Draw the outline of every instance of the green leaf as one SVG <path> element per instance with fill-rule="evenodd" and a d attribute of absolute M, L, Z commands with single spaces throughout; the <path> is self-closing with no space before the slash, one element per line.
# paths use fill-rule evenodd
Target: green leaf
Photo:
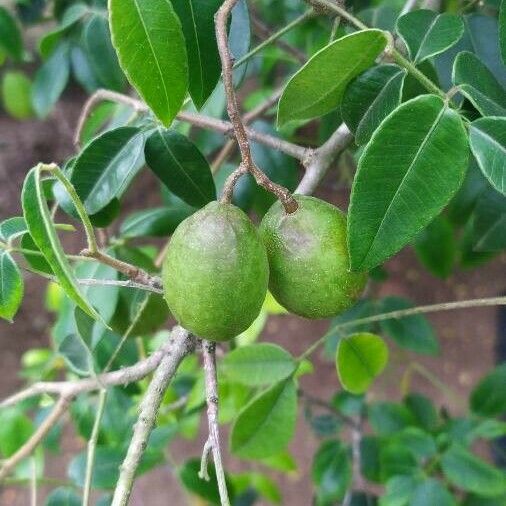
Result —
<path fill-rule="evenodd" d="M 62 41 L 56 48 L 50 56 L 37 71 L 32 88 L 32 101 L 33 107 L 37 115 L 42 118 L 46 117 L 57 101 L 68 83 L 70 71 L 70 57 L 69 45 L 66 41 Z"/>
<path fill-rule="evenodd" d="M 470 143 L 471 149 L 484 175 L 495 188 L 504 195 L 506 195 L 506 118 L 493 117 L 477 119 L 470 126 Z"/>
<path fill-rule="evenodd" d="M 369 422 L 374 431 L 381 435 L 392 435 L 415 423 L 413 415 L 409 409 L 403 405 L 390 402 L 377 402 L 369 405 L 368 410 Z"/>
<path fill-rule="evenodd" d="M 297 413 L 297 396 L 295 383 L 292 379 L 288 379 L 273 386 L 260 394 L 242 409 L 232 428 L 230 439 L 231 452 L 241 458 L 250 459 L 262 459 L 276 454 L 284 450 L 294 433 Z"/>
<path fill-rule="evenodd" d="M 389 114 L 400 104 L 406 71 L 395 65 L 379 65 L 369 69 L 352 81 L 346 89 L 341 106 L 341 111 L 343 119 L 351 131 L 355 133 L 355 141 L 357 145 L 367 144 L 373 133 L 384 119 Z"/>
<path fill-rule="evenodd" d="M 379 500 L 379 506 L 408 506 L 411 497 L 414 489 L 417 485 L 417 482 L 414 477 L 410 476 L 399 475 L 391 478 L 387 481 L 385 493 Z"/>
<path fill-rule="evenodd" d="M 0 48 L 15 61 L 21 61 L 23 57 L 23 43 L 20 30 L 15 20 L 6 8 L 0 6 Z"/>
<path fill-rule="evenodd" d="M 53 51 L 63 35 L 79 22 L 89 11 L 89 7 L 83 3 L 76 3 L 75 5 L 70 5 L 64 14 L 60 23 L 56 29 L 44 35 L 39 42 L 39 52 L 44 59 L 47 59 Z"/>
<path fill-rule="evenodd" d="M 23 72 L 9 71 L 4 74 L 2 84 L 2 100 L 5 110 L 13 117 L 20 120 L 28 118 L 33 115 L 33 111 L 31 101 L 31 94 L 32 84 L 29 78 Z"/>
<path fill-rule="evenodd" d="M 97 137 L 87 145 L 75 161 L 71 173 L 70 179 L 85 207 L 88 214 L 95 214 L 104 208 L 116 197 L 122 196 L 135 176 L 144 165 L 143 149 L 144 145 L 144 135 L 137 127 L 121 127 L 116 129 L 108 131 Z"/>
<path fill-rule="evenodd" d="M 312 479 L 317 487 L 317 492 L 318 504 L 333 504 L 338 501 L 342 500 L 350 484 L 352 476 L 352 472 L 351 465 L 347 449 L 339 441 L 333 440 L 329 440 L 322 444 L 315 455 L 313 462 L 311 471 Z"/>
<path fill-rule="evenodd" d="M 506 114 L 506 92 L 494 75 L 487 67 L 477 56 L 469 51 L 460 52 L 454 62 L 452 79 L 454 84 L 459 87 L 459 91 L 472 103 L 481 114 L 485 116 L 494 115 L 501 116 Z"/>
<path fill-rule="evenodd" d="M 29 418 L 16 408 L 4 408 L 2 411 L 2 422 L 0 425 L 0 454 L 3 458 L 7 458 L 15 453 L 28 441 L 34 430 L 32 422 Z"/>
<path fill-rule="evenodd" d="M 76 494 L 72 488 L 66 487 L 59 487 L 51 492 L 43 506 L 81 506 L 82 500 L 80 496 Z"/>
<path fill-rule="evenodd" d="M 120 450 L 107 447 L 99 447 L 96 448 L 95 459 L 92 478 L 92 487 L 95 489 L 113 489 L 116 485 L 119 473 L 119 468 L 123 460 L 124 455 Z M 87 458 L 87 452 L 81 452 L 72 459 L 68 469 L 68 475 L 70 480 L 76 485 L 80 487 L 84 487 Z"/>
<path fill-rule="evenodd" d="M 111 37 L 107 20 L 102 15 L 95 15 L 89 21 L 84 31 L 84 41 L 89 61 L 92 69 L 101 84 L 109 89 L 120 91 L 125 87 L 125 77 L 120 67 L 114 47 L 112 46 Z"/>
<path fill-rule="evenodd" d="M 28 234 L 23 235 L 20 242 L 20 246 L 24 249 L 23 255 L 25 259 L 32 269 L 33 269 L 37 272 L 50 275 L 55 275 L 51 267 L 46 260 L 41 251 L 35 243 L 32 237 Z"/>
<path fill-rule="evenodd" d="M 494 252 L 506 249 L 506 198 L 491 188 L 484 192 L 476 204 L 472 226 L 472 233 L 473 251 L 478 252 Z"/>
<path fill-rule="evenodd" d="M 150 237 L 166 237 L 173 233 L 176 227 L 187 217 L 192 214 L 193 208 L 180 206 L 173 206 L 169 207 L 162 207 L 143 210 L 133 213 L 127 217 L 120 227 L 120 232 L 121 236 L 127 238 L 152 236 Z"/>
<path fill-rule="evenodd" d="M 400 347 L 408 349 L 420 354 L 435 355 L 439 353 L 439 344 L 433 329 L 427 319 L 422 315 L 412 315 L 396 319 L 392 319 L 381 321 L 380 324 L 381 330 L 395 341 Z M 387 313 L 388 312 L 412 308 L 413 304 L 409 301 L 403 298 L 394 296 L 384 298 L 381 302 L 381 312 Z"/>
<path fill-rule="evenodd" d="M 189 91 L 195 106 L 199 109 L 203 106 L 215 88 L 221 73 L 221 67 L 215 34 L 214 16 L 221 4 L 222 0 L 171 0 L 173 7 L 181 22 L 186 44 L 188 59 L 189 83 Z"/>
<path fill-rule="evenodd" d="M 377 57 L 386 47 L 387 39 L 383 31 L 372 29 L 358 32 L 342 37 L 319 51 L 291 78 L 284 90 L 279 102 L 278 115 L 278 125 L 282 126 L 290 121 L 310 119 L 322 116 L 337 108 L 341 102 L 345 88 L 351 80 L 372 65 Z"/>
<path fill-rule="evenodd" d="M 430 272 L 436 276 L 444 279 L 451 275 L 455 264 L 457 248 L 453 228 L 446 216 L 440 215 L 433 220 L 416 238 L 414 245 L 415 251 L 419 260 Z"/>
<path fill-rule="evenodd" d="M 432 95 L 418 97 L 403 104 L 384 120 L 365 149 L 360 159 L 357 173 L 354 180 L 348 219 L 348 246 L 352 270 L 368 270 L 378 265 L 398 251 L 416 236 L 418 232 L 431 222 L 457 191 L 464 179 L 468 158 L 467 136 L 460 115 L 446 106 L 442 99 Z"/>
<path fill-rule="evenodd" d="M 443 52 L 458 42 L 464 32 L 464 25 L 462 19 L 458 16 L 448 13 L 438 14 L 432 10 L 422 9 L 418 9 L 402 16 L 398 19 L 396 29 L 399 34 L 407 46 L 410 56 L 414 63 L 419 63 L 426 59 Z"/>
<path fill-rule="evenodd" d="M 414 491 L 408 506 L 425 506 L 429 505 L 446 506 L 456 506 L 457 504 L 456 500 L 444 485 L 440 481 L 430 478 L 418 485 Z"/>
<path fill-rule="evenodd" d="M 499 416 L 506 413 L 506 363 L 504 363 L 485 376 L 472 391 L 470 399 L 470 404 L 471 408 L 476 414 L 487 417 L 492 417 Z"/>
<path fill-rule="evenodd" d="M 499 25 L 499 39 L 500 51 L 503 63 L 506 65 L 506 1 L 502 0 L 501 2 L 498 21 Z"/>
<path fill-rule="evenodd" d="M 366 392 L 376 378 L 384 369 L 388 361 L 388 348 L 382 339 L 374 334 L 364 332 L 355 334 L 340 340 L 337 351 L 336 360 L 336 367 L 341 383 L 346 390 L 355 394 L 361 394 Z"/>
<path fill-rule="evenodd" d="M 401 446 L 410 451 L 417 460 L 422 462 L 427 459 L 434 456 L 437 452 L 436 443 L 431 435 L 424 431 L 416 427 L 408 427 L 392 436 L 391 441 Z"/>
<path fill-rule="evenodd" d="M 27 233 L 26 223 L 23 217 L 13 217 L 0 222 L 0 240 L 4 242 L 11 241 Z"/>
<path fill-rule="evenodd" d="M 380 453 L 379 457 L 380 467 L 380 475 L 381 481 L 387 480 L 397 475 L 414 475 L 418 470 L 418 464 L 414 455 L 408 448 L 394 441 L 387 440 L 386 443 L 380 446 Z"/>
<path fill-rule="evenodd" d="M 166 126 L 170 124 L 182 106 L 188 88 L 188 78 L 187 57 L 184 37 L 180 22 L 169 0 L 152 0 L 148 3 L 138 0 L 109 0 L 110 23 L 113 43 L 118 55 L 120 64 L 130 81 L 161 122 Z"/>
<path fill-rule="evenodd" d="M 230 380 L 250 386 L 267 385 L 278 382 L 288 377 L 295 371 L 296 365 L 295 361 L 289 353 L 279 346 L 271 343 L 261 343 L 237 348 L 225 356 L 221 363 L 221 370 Z"/>
<path fill-rule="evenodd" d="M 80 290 L 70 265 L 66 257 L 52 221 L 45 197 L 42 192 L 41 169 L 38 165 L 30 171 L 25 180 L 22 193 L 22 203 L 24 215 L 30 234 L 36 244 L 43 254 L 65 292 L 82 310 L 95 319 L 100 320 L 100 317 L 85 299 Z"/>
<path fill-rule="evenodd" d="M 444 474 L 449 482 L 453 485 L 463 490 L 488 497 L 493 497 L 506 493 L 506 474 L 501 470 L 493 467 L 489 464 L 475 456 L 463 447 L 458 445 L 454 445 L 443 454 L 441 461 L 441 466 Z"/>
<path fill-rule="evenodd" d="M 158 129 L 150 135 L 146 142 L 145 151 L 146 161 L 148 165 L 169 190 L 189 204 L 196 207 L 201 207 L 216 199 L 216 191 L 210 167 L 207 161 L 195 145 L 186 137 L 172 130 Z"/>
<path fill-rule="evenodd" d="M 60 344 L 57 351 L 62 355 L 71 370 L 80 375 L 89 375 L 93 368 L 90 352 L 83 340 L 77 333 L 67 335 Z"/>
<path fill-rule="evenodd" d="M 0 249 L 0 317 L 9 321 L 12 321 L 20 305 L 23 298 L 24 288 L 24 283 L 21 274 L 17 265 L 9 253 Z"/>

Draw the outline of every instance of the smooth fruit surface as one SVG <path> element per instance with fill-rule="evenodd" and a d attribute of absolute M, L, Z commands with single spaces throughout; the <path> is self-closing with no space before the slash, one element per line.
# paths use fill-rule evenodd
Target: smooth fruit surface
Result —
<path fill-rule="evenodd" d="M 349 272 L 349 262 L 346 237 L 346 216 L 338 208 L 317 198 L 304 196 L 295 196 L 299 206 L 298 211 L 288 215 L 279 202 L 275 203 L 264 217 L 260 227 L 260 234 L 267 248 L 270 270 L 270 290 L 278 302 L 291 312 L 307 318 L 325 318 L 337 315 L 354 304 L 362 292 L 366 282 L 367 274 Z"/>
<path fill-rule="evenodd" d="M 172 313 L 180 324 L 201 338 L 217 341 L 223 341 L 233 338 L 248 328 L 258 315 L 266 295 L 269 271 L 265 248 L 255 228 L 245 213 L 234 205 L 212 202 L 182 222 L 176 230 L 171 240 L 164 263 L 163 276 L 165 298 Z"/>

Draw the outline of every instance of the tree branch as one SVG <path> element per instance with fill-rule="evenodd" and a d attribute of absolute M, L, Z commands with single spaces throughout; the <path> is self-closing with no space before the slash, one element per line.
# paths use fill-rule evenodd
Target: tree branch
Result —
<path fill-rule="evenodd" d="M 102 101 L 111 101 L 132 107 L 138 112 L 148 112 L 149 108 L 141 101 L 126 95 L 108 90 L 100 89 L 95 92 L 87 101 L 81 112 L 75 135 L 75 142 L 78 147 L 83 127 L 88 117 L 95 106 Z M 309 149 L 289 142 L 279 138 L 250 129 L 246 129 L 246 134 L 250 139 L 279 150 L 297 159 L 302 160 L 307 156 Z M 179 121 L 187 122 L 197 127 L 215 131 L 229 136 L 233 130 L 233 125 L 229 122 L 195 113 L 182 111 L 176 116 Z"/>
<path fill-rule="evenodd" d="M 66 411 L 72 398 L 66 395 L 61 395 L 51 412 L 30 438 L 19 450 L 4 461 L 2 466 L 0 469 L 0 482 L 24 459 L 30 455 L 42 441 L 47 434 L 63 415 Z"/>
<path fill-rule="evenodd" d="M 172 337 L 157 350 L 147 358 L 138 362 L 131 366 L 111 372 L 101 374 L 96 376 L 75 381 L 45 382 L 39 382 L 7 398 L 0 403 L 0 409 L 14 405 L 26 399 L 43 394 L 58 395 L 64 397 L 73 398 L 82 393 L 96 390 L 110 386 L 126 385 L 141 380 L 156 369 L 165 356 L 174 353 L 173 349 L 180 346 L 181 337 L 177 335 Z"/>
<path fill-rule="evenodd" d="M 158 412 L 166 389 L 183 358 L 194 349 L 195 341 L 186 330 L 180 327 L 176 327 L 171 338 L 175 343 L 171 352 L 165 355 L 157 368 L 140 406 L 139 416 L 134 428 L 134 433 L 125 458 L 120 468 L 120 472 L 113 499 L 112 506 L 126 506 L 130 496 L 136 472 L 143 454 L 147 446 L 149 437 L 155 425 Z"/>
<path fill-rule="evenodd" d="M 252 158 L 248 136 L 241 117 L 239 105 L 235 91 L 233 80 L 233 66 L 228 43 L 228 35 L 227 30 L 229 17 L 231 12 L 238 0 L 225 0 L 219 9 L 215 17 L 216 35 L 217 43 L 221 61 L 223 82 L 227 99 L 227 110 L 241 154 L 242 162 L 255 179 L 257 183 L 268 191 L 274 194 L 281 201 L 287 213 L 293 213 L 299 206 L 289 191 L 285 188 L 271 181 L 255 164 Z"/>
<path fill-rule="evenodd" d="M 206 381 L 206 391 L 208 426 L 209 435 L 204 447 L 199 477 L 209 480 L 207 469 L 208 454 L 212 451 L 220 497 L 222 506 L 230 506 L 224 471 L 221 456 L 220 441 L 218 423 L 218 390 L 216 366 L 215 344 L 204 340 L 202 353 L 203 353 L 205 377 Z"/>
<path fill-rule="evenodd" d="M 306 168 L 306 172 L 296 189 L 295 193 L 306 195 L 312 194 L 326 173 L 337 156 L 349 146 L 353 140 L 353 135 L 343 122 L 325 143 L 308 155 L 305 161 Z"/>

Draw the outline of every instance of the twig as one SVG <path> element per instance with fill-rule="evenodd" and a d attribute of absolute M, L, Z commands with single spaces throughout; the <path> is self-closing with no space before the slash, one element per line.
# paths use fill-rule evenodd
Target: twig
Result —
<path fill-rule="evenodd" d="M 176 335 L 164 344 L 147 358 L 138 362 L 134 365 L 110 372 L 98 375 L 96 379 L 92 377 L 76 381 L 44 382 L 39 382 L 7 398 L 0 403 L 0 409 L 14 405 L 26 399 L 43 394 L 52 394 L 67 398 L 73 398 L 79 394 L 110 386 L 125 385 L 141 380 L 156 369 L 164 357 L 169 354 L 174 354 L 173 349 L 180 346 L 181 337 Z"/>
<path fill-rule="evenodd" d="M 363 480 L 361 468 L 361 448 L 362 434 L 363 430 L 361 417 L 356 417 L 355 425 L 351 430 L 352 465 L 352 481 L 350 487 L 345 496 L 343 501 L 342 506 L 351 506 L 353 497 L 353 491 L 363 489 Z"/>
<path fill-rule="evenodd" d="M 219 430 L 218 425 L 218 408 L 219 404 L 216 365 L 216 344 L 204 340 L 202 350 L 205 375 L 208 425 L 209 435 L 204 447 L 199 477 L 208 479 L 207 468 L 207 461 L 209 452 L 212 451 L 221 504 L 223 506 L 230 506 L 224 470 L 221 455 Z"/>
<path fill-rule="evenodd" d="M 124 506 L 128 503 L 137 469 L 148 442 L 149 437 L 155 424 L 157 415 L 166 389 L 183 358 L 194 349 L 195 341 L 182 327 L 176 327 L 171 339 L 176 343 L 171 353 L 165 355 L 155 372 L 152 380 L 140 405 L 139 416 L 134 428 L 134 432 L 125 458 L 120 468 L 120 472 L 113 498 L 112 506 Z"/>
<path fill-rule="evenodd" d="M 228 35 L 227 31 L 229 15 L 236 4 L 238 0 L 225 0 L 219 9 L 215 17 L 216 35 L 217 43 L 221 61 L 223 80 L 225 91 L 227 98 L 227 110 L 241 154 L 242 162 L 255 179 L 257 183 L 268 191 L 274 194 L 281 201 L 287 213 L 293 213 L 299 206 L 289 191 L 285 188 L 272 182 L 255 164 L 252 157 L 247 133 L 241 117 L 238 101 L 235 92 L 233 80 L 233 67 L 228 42 Z"/>
<path fill-rule="evenodd" d="M 283 89 L 282 88 L 277 90 L 262 103 L 244 115 L 243 120 L 244 124 L 248 125 L 261 116 L 273 106 L 278 100 L 282 93 Z M 223 164 L 233 151 L 236 145 L 235 140 L 229 139 L 220 151 L 211 165 L 213 174 L 217 172 L 221 165 Z"/>
<path fill-rule="evenodd" d="M 0 469 L 0 482 L 17 466 L 17 464 L 30 455 L 41 442 L 47 434 L 67 410 L 70 400 L 69 396 L 61 395 L 50 414 L 46 418 L 26 443 L 16 452 L 7 459 L 3 461 L 3 465 Z"/>
<path fill-rule="evenodd" d="M 241 163 L 237 169 L 226 179 L 223 189 L 221 198 L 221 202 L 230 203 L 232 200 L 234 188 L 238 180 L 244 175 L 248 173 L 248 171 L 245 166 Z"/>
<path fill-rule="evenodd" d="M 163 286 L 159 277 L 152 276 L 145 271 L 137 267 L 110 256 L 98 250 L 96 251 L 86 249 L 81 252 L 81 256 L 94 258 L 99 262 L 109 266 L 122 273 L 132 280 L 133 282 L 150 287 L 158 291 L 162 290 Z"/>
<path fill-rule="evenodd" d="M 306 172 L 298 186 L 295 193 L 307 195 L 312 193 L 316 188 L 339 153 L 346 149 L 352 142 L 353 136 L 345 124 L 343 122 L 336 130 L 326 142 L 320 147 L 309 154 L 305 162 L 306 168 Z"/>
<path fill-rule="evenodd" d="M 98 405 L 94 423 L 90 439 L 87 446 L 87 459 L 85 479 L 83 490 L 83 497 L 82 506 L 88 506 L 89 504 L 92 482 L 96 448 L 98 440 L 100 426 L 104 412 L 105 405 L 107 397 L 107 390 L 101 389 L 99 393 Z"/>
<path fill-rule="evenodd" d="M 450 302 L 421 306 L 379 314 L 368 317 L 352 320 L 338 324 L 330 328 L 327 333 L 312 344 L 304 353 L 299 356 L 298 361 L 302 360 L 314 353 L 319 346 L 331 335 L 337 331 L 350 327 L 361 325 L 392 319 L 397 319 L 419 314 L 423 314 L 444 311 L 477 307 L 485 307 L 506 305 L 506 296 L 502 297 L 498 297 L 466 300 Z"/>
<path fill-rule="evenodd" d="M 38 485 L 37 470 L 37 465 L 35 456 L 32 456 L 30 460 L 30 488 L 31 492 L 30 496 L 31 500 L 31 506 L 37 506 L 37 489 Z"/>
<path fill-rule="evenodd" d="M 117 102 L 135 107 L 137 111 L 144 112 L 148 112 L 149 108 L 141 101 L 120 93 L 100 89 L 95 92 L 87 101 L 81 113 L 76 130 L 76 138 L 80 138 L 82 126 L 85 122 L 87 117 L 94 106 L 104 100 Z M 246 129 L 246 134 L 250 139 L 281 151 L 297 159 L 302 160 L 307 156 L 307 148 L 292 143 L 279 138 L 250 129 Z M 229 122 L 195 113 L 190 113 L 182 110 L 177 116 L 178 120 L 186 122 L 198 127 L 219 132 L 226 135 L 230 135 L 233 130 L 233 125 Z"/>
<path fill-rule="evenodd" d="M 255 16 L 251 16 L 252 24 L 255 30 L 260 36 L 266 39 L 263 41 L 235 63 L 233 68 L 237 68 L 250 58 L 272 43 L 276 43 L 278 47 L 296 59 L 300 63 L 304 63 L 306 60 L 306 55 L 297 48 L 279 39 L 285 34 L 300 24 L 315 16 L 313 9 L 310 9 L 276 32 L 274 32 Z"/>

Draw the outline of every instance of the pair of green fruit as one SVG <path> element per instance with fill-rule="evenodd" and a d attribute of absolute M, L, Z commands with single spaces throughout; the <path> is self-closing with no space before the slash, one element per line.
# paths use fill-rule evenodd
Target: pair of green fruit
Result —
<path fill-rule="evenodd" d="M 264 302 L 268 286 L 276 300 L 290 312 L 308 318 L 325 318 L 338 314 L 351 306 L 361 294 L 366 281 L 366 273 L 349 273 L 349 260 L 346 245 L 346 216 L 333 205 L 313 197 L 295 196 L 299 207 L 293 214 L 287 214 L 279 202 L 275 203 L 264 217 L 258 231 L 244 212 L 230 204 L 212 202 L 182 222 L 173 235 L 165 258 L 163 274 L 165 298 L 172 313 L 180 324 L 198 336 L 213 341 L 226 341 L 246 330 L 258 315 Z"/>

